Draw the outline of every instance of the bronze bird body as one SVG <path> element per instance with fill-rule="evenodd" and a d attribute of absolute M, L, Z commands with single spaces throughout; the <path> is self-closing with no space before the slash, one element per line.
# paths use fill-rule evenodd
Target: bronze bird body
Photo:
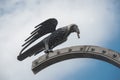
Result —
<path fill-rule="evenodd" d="M 45 51 L 45 53 L 48 53 L 52 51 L 52 49 L 60 44 L 61 44 L 66 41 L 68 37 L 70 34 L 70 33 L 75 32 L 78 34 L 78 38 L 79 37 L 79 33 L 80 33 L 77 25 L 73 24 L 66 26 L 58 29 L 54 31 L 48 36 L 33 46 L 27 50 L 23 52 L 21 52 L 21 53 L 18 57 L 17 56 L 18 60 L 22 61 L 23 60 L 29 56 L 35 55 L 41 52 L 41 51 Z"/>

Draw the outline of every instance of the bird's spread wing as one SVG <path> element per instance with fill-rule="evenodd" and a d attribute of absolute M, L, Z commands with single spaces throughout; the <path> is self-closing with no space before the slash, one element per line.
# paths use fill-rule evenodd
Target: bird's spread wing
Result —
<path fill-rule="evenodd" d="M 35 30 L 31 32 L 31 35 L 26 39 L 24 44 L 23 45 L 22 44 L 23 48 L 20 53 L 21 55 L 23 51 L 31 44 L 39 38 L 49 33 L 50 33 L 54 32 L 58 23 L 56 19 L 55 18 L 51 18 L 43 22 L 36 26 L 35 25 Z"/>
<path fill-rule="evenodd" d="M 23 54 L 18 55 L 17 58 L 20 62 L 21 61 L 28 57 L 33 56 L 31 55 L 36 54 L 44 50 L 44 43 L 45 42 L 41 41 L 40 42 L 36 44 L 30 48 L 23 52 L 21 53 Z"/>

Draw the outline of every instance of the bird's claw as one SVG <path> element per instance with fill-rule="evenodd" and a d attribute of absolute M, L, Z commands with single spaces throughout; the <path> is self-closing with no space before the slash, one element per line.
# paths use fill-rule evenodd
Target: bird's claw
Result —
<path fill-rule="evenodd" d="M 53 52 L 53 50 L 49 49 L 51 50 L 46 50 L 43 52 L 48 53 Z"/>

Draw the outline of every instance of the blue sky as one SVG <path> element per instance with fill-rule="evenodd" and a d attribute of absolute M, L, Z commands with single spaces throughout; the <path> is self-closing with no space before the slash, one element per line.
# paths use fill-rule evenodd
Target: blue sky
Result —
<path fill-rule="evenodd" d="M 0 0 L 0 45 L 0 50 L 1 54 L 0 59 L 0 80 L 68 80 L 120 80 L 120 69 L 106 62 L 94 59 L 87 58 L 73 59 L 60 62 L 46 68 L 40 72 L 36 75 L 33 74 L 31 70 L 31 65 L 33 60 L 39 57 L 42 53 L 36 56 L 33 56 L 21 62 L 16 59 L 16 58 L 19 53 L 21 49 L 21 45 L 23 44 L 26 37 L 28 37 L 30 32 L 33 31 L 34 27 L 35 26 L 41 22 L 49 18 L 54 18 L 58 19 L 58 24 L 57 28 L 65 26 L 74 23 L 78 25 L 80 29 L 81 33 L 80 35 L 81 37 L 79 40 L 74 33 L 69 36 L 68 41 L 54 49 L 58 49 L 70 46 L 81 45 L 94 45 L 99 46 L 110 49 L 120 52 L 120 1 L 118 0 L 64 0 Z"/>

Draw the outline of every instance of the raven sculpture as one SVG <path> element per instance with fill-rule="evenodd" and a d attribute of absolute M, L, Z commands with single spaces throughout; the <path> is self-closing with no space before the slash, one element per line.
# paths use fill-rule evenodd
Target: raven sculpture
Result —
<path fill-rule="evenodd" d="M 56 30 L 55 30 L 57 23 L 58 23 L 56 19 L 52 18 L 49 19 L 43 22 L 34 28 L 37 28 L 32 32 L 30 37 L 28 37 L 25 41 L 27 42 L 21 46 L 24 46 L 17 58 L 17 59 L 21 61 L 28 57 L 29 56 L 35 55 L 39 53 L 44 50 L 45 50 L 45 54 L 46 53 L 52 52 L 52 49 L 58 45 L 66 41 L 68 36 L 71 34 L 69 33 L 76 32 L 79 39 L 81 37 L 79 36 L 80 32 L 78 26 L 76 24 L 72 24 L 58 29 Z M 48 33 L 52 33 L 51 34 L 36 44 L 25 51 L 24 51 L 28 46 L 39 38 Z"/>

